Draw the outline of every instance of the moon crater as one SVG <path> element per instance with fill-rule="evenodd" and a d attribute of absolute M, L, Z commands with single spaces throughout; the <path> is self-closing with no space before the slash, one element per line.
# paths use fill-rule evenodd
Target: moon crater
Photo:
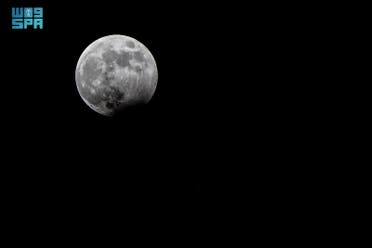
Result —
<path fill-rule="evenodd" d="M 80 57 L 76 67 L 75 78 L 79 94 L 85 103 L 96 112 L 107 116 L 111 116 L 128 107 L 138 104 L 144 104 L 150 101 L 155 91 L 158 78 L 156 63 L 150 51 L 141 43 L 133 38 L 122 35 L 109 35 L 101 38 L 95 41 L 86 48 Z"/>

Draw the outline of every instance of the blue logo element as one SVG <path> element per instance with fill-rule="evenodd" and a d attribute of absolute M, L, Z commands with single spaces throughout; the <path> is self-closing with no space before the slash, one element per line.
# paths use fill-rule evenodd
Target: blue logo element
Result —
<path fill-rule="evenodd" d="M 27 7 L 23 8 L 13 7 L 12 10 L 12 29 L 28 29 L 29 27 L 35 29 L 43 29 L 43 8 L 41 7 Z"/>

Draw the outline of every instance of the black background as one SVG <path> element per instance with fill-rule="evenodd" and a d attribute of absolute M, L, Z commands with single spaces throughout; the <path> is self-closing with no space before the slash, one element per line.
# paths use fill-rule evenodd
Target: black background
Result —
<path fill-rule="evenodd" d="M 232 45 L 222 42 L 230 34 L 234 26 L 218 19 L 221 15 L 216 10 L 216 4 L 201 4 L 196 2 L 168 3 L 133 1 L 106 1 L 101 3 L 38 1 L 5 1 L 0 8 L 0 30 L 2 49 L 2 82 L 1 97 L 2 113 L 1 123 L 3 147 L 4 179 L 10 195 L 22 199 L 55 201 L 72 202 L 78 201 L 85 205 L 93 199 L 103 202 L 131 203 L 139 201 L 143 207 L 159 202 L 163 205 L 172 203 L 189 210 L 195 208 L 210 197 L 223 191 L 227 179 L 221 175 L 235 157 L 228 157 L 218 143 L 226 137 L 224 123 L 230 123 L 225 106 L 234 90 L 226 88 L 226 78 L 232 79 L 233 75 L 224 76 L 230 65 L 222 47 Z M 80 98 L 74 78 L 76 65 L 81 54 L 88 45 L 97 39 L 110 34 L 123 34 L 133 37 L 143 43 L 152 53 L 157 63 L 159 77 L 157 89 L 150 103 L 145 106 L 130 110 L 118 116 L 110 118 L 95 113 Z M 11 30 L 11 7 L 29 7 L 41 6 L 44 10 L 44 28 L 40 30 Z"/>
<path fill-rule="evenodd" d="M 183 196 L 200 198 L 227 193 L 227 186 L 232 182 L 245 182 L 231 179 L 240 174 L 236 171 L 242 168 L 250 170 L 251 182 L 260 181 L 260 170 L 267 170 L 262 165 L 295 153 L 293 149 L 302 138 L 303 123 L 311 122 L 301 101 L 306 101 L 308 88 L 307 83 L 311 81 L 312 59 L 305 63 L 300 58 L 314 52 L 315 46 L 308 46 L 316 41 L 306 23 L 296 22 L 306 12 L 301 9 L 290 16 L 282 9 L 292 10 L 287 6 L 278 4 L 246 5 L 193 1 L 177 3 L 143 2 L 134 1 L 124 2 L 59 3 L 47 1 L 20 2 L 8 0 L 1 8 L 1 27 L 3 88 L 1 97 L 3 116 L 2 124 L 7 153 L 11 158 L 8 162 L 21 165 L 20 173 L 30 173 L 65 186 L 82 184 L 97 188 L 108 185 L 113 189 L 121 189 L 126 185 L 131 185 L 132 192 L 157 192 L 169 200 Z M 117 117 L 107 118 L 92 111 L 79 96 L 74 78 L 77 61 L 86 47 L 98 38 L 111 34 L 124 34 L 135 38 L 149 48 L 157 63 L 159 77 L 157 89 L 150 103 L 144 107 L 128 111 Z M 44 30 L 11 30 L 11 6 L 40 6 L 44 7 Z M 274 175 L 281 170 L 275 166 L 267 169 Z M 71 180 L 68 185 L 63 180 Z"/>
<path fill-rule="evenodd" d="M 100 234 L 105 228 L 112 237 L 119 237 L 128 229 L 142 240 L 146 238 L 169 240 L 171 235 L 182 242 L 205 236 L 208 244 L 212 240 L 219 242 L 230 228 L 235 235 L 255 236 L 255 232 L 265 236 L 259 241 L 274 240 L 267 230 L 291 241 L 297 232 L 308 232 L 298 227 L 317 221 L 315 231 L 325 226 L 316 211 L 332 214 L 339 206 L 324 211 L 327 201 L 331 201 L 341 184 L 332 181 L 339 169 L 328 168 L 341 155 L 332 152 L 333 142 L 342 140 L 343 131 L 338 132 L 339 123 L 330 122 L 340 102 L 332 99 L 342 80 L 334 81 L 334 75 L 344 75 L 336 71 L 333 60 L 342 57 L 338 39 L 332 39 L 332 31 L 339 19 L 330 17 L 335 9 L 313 4 L 273 3 L 267 2 L 238 6 L 235 1 L 226 2 L 190 1 L 185 2 L 125 1 L 105 1 L 100 2 L 0 1 L 0 66 L 1 184 L 1 202 L 14 225 L 18 224 L 15 219 L 27 220 L 29 230 L 45 216 L 42 224 L 47 227 L 61 223 L 78 236 L 89 227 Z M 151 51 L 157 63 L 159 78 L 155 94 L 147 106 L 128 111 L 109 119 L 94 112 L 80 99 L 74 79 L 76 65 L 81 54 L 87 46 L 100 37 L 111 34 L 124 34 L 139 40 Z M 11 7 L 43 6 L 44 10 L 44 30 L 11 30 Z M 284 228 L 285 223 L 292 227 L 290 232 Z M 231 219 L 239 223 L 224 225 Z M 246 214 L 248 220 L 241 221 Z"/>

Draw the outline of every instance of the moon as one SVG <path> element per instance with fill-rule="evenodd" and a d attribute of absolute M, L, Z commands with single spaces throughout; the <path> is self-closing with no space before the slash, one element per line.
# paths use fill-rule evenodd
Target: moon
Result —
<path fill-rule="evenodd" d="M 83 52 L 80 57 L 77 64 L 75 74 L 75 79 L 78 91 L 82 99 L 89 107 L 98 113 L 107 116 L 112 116 L 131 106 L 148 103 L 151 99 L 156 89 L 158 78 L 157 66 L 154 58 L 148 49 L 141 43 L 133 38 L 123 35 L 110 35 L 98 39 L 90 44 Z"/>

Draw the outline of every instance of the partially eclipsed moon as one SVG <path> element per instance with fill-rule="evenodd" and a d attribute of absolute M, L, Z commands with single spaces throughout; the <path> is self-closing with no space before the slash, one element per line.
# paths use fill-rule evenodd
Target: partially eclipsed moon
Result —
<path fill-rule="evenodd" d="M 76 82 L 79 93 L 83 100 L 90 108 L 103 115 L 110 116 L 127 107 L 139 104 L 144 104 L 150 101 L 155 91 L 158 78 L 157 66 L 153 57 L 149 50 L 140 42 L 130 37 L 122 35 L 111 35 L 100 38 L 89 45 L 84 51 L 80 57 L 76 68 L 75 77 Z"/>

